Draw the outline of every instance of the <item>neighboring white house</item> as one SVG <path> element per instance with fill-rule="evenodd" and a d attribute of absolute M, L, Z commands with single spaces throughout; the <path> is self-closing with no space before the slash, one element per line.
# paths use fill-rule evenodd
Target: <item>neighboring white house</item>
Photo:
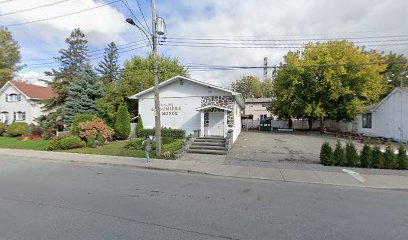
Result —
<path fill-rule="evenodd" d="M 236 92 L 219 87 L 211 84 L 180 76 L 176 76 L 165 81 L 159 84 L 161 113 L 161 123 L 162 127 L 185 130 L 187 135 L 192 134 L 195 132 L 200 132 L 200 136 L 226 136 L 228 130 L 233 129 L 233 140 L 235 141 L 241 131 L 241 112 L 244 108 L 244 103 L 241 94 Z M 154 128 L 155 124 L 154 112 L 154 94 L 153 87 L 129 97 L 131 99 L 138 99 L 139 114 L 141 115 L 143 122 L 145 128 Z"/>
<path fill-rule="evenodd" d="M 39 86 L 17 81 L 8 81 L 0 90 L 0 122 L 7 124 L 18 121 L 25 122 L 29 124 L 34 123 L 34 119 L 45 114 L 41 109 L 42 105 L 39 101 L 47 99 L 54 97 L 54 93 L 51 88 Z"/>
<path fill-rule="evenodd" d="M 267 105 L 271 102 L 271 98 L 247 98 L 245 101 L 245 115 L 248 119 L 243 119 L 243 125 L 248 128 L 254 128 L 259 127 L 260 123 L 260 120 L 271 117 L 271 113 L 267 110 Z"/>

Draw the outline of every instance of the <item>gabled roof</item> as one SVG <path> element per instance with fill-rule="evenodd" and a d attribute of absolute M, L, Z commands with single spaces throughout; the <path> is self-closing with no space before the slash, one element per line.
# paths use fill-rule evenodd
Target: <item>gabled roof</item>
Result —
<path fill-rule="evenodd" d="M 226 89 L 212 84 L 193 79 L 181 76 L 175 76 L 159 84 L 159 89 L 176 81 L 181 79 L 182 80 L 190 81 L 199 84 L 230 93 L 234 96 L 237 102 L 241 107 L 242 108 L 244 108 L 244 102 L 241 94 L 237 92 Z M 150 88 L 145 90 L 129 97 L 127 98 L 132 99 L 138 99 L 142 96 L 153 91 L 154 91 L 154 86 Z"/>
<path fill-rule="evenodd" d="M 206 106 L 201 107 L 195 109 L 198 111 L 206 110 L 208 109 L 215 108 L 228 111 L 231 112 L 232 110 L 232 109 L 225 107 L 214 105 L 208 105 Z"/>
<path fill-rule="evenodd" d="M 245 103 L 268 103 L 272 101 L 272 99 L 270 98 L 247 98 L 245 101 Z"/>
<path fill-rule="evenodd" d="M 0 90 L 1 93 L 4 90 L 7 85 L 11 85 L 13 86 L 29 99 L 42 100 L 53 98 L 55 95 L 53 91 L 50 87 L 45 87 L 26 83 L 19 81 L 14 80 L 7 82 Z"/>
<path fill-rule="evenodd" d="M 368 111 L 370 112 L 374 112 L 377 111 L 378 108 L 384 103 L 394 94 L 398 92 L 405 94 L 408 94 L 408 88 L 402 88 L 398 87 L 396 88 L 384 98 L 376 105 Z"/>

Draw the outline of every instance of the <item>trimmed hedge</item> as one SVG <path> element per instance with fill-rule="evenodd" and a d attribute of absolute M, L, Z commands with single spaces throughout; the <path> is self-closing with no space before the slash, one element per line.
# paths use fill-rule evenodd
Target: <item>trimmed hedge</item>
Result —
<path fill-rule="evenodd" d="M 139 139 L 135 140 L 132 140 L 128 141 L 124 147 L 124 148 L 131 149 L 142 150 L 143 146 L 142 145 L 142 141 L 143 143 L 144 139 Z"/>
<path fill-rule="evenodd" d="M 182 139 L 185 138 L 185 131 L 180 129 L 176 129 L 162 128 L 161 133 L 162 138 Z M 155 136 L 155 129 L 144 129 L 142 130 L 141 130 L 139 135 L 140 137 L 144 137 L 148 135 L 151 136 Z"/>
<path fill-rule="evenodd" d="M 114 128 L 115 132 L 115 137 L 122 140 L 127 139 L 129 138 L 131 131 L 130 119 L 130 115 L 127 106 L 124 104 L 119 106 L 118 111 L 116 117 Z"/>
<path fill-rule="evenodd" d="M 78 148 L 82 148 L 86 145 L 85 144 L 79 137 L 75 136 L 71 137 L 68 137 L 61 140 L 60 145 L 61 149 L 65 150 L 70 149 Z"/>
<path fill-rule="evenodd" d="M 320 156 L 320 160 L 322 164 L 326 166 L 330 166 L 333 165 L 334 161 L 333 160 L 333 151 L 331 147 L 328 142 L 324 142 L 321 148 Z"/>
<path fill-rule="evenodd" d="M 8 135 L 12 137 L 17 137 L 26 135 L 30 133 L 30 129 L 28 124 L 24 122 L 15 122 L 11 124 L 10 125 L 7 130 Z"/>
<path fill-rule="evenodd" d="M 48 143 L 47 150 L 49 151 L 60 150 L 62 149 L 61 145 L 61 141 L 66 138 L 75 137 L 72 134 L 68 133 L 63 133 L 56 136 L 52 137 Z"/>

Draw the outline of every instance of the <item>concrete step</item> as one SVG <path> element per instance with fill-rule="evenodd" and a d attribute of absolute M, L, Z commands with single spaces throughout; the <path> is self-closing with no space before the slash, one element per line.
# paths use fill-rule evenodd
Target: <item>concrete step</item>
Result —
<path fill-rule="evenodd" d="M 227 140 L 223 139 L 212 139 L 204 138 L 206 139 L 202 138 L 204 139 L 195 139 L 194 143 L 195 142 L 224 142 Z"/>
<path fill-rule="evenodd" d="M 195 139 L 221 139 L 225 140 L 225 138 L 221 136 L 208 136 L 204 137 L 199 137 Z"/>
<path fill-rule="evenodd" d="M 194 142 L 190 145 L 193 146 L 221 146 L 225 147 L 225 142 Z"/>
<path fill-rule="evenodd" d="M 225 146 L 211 146 L 195 145 L 191 145 L 189 149 L 202 149 L 217 150 L 225 150 Z"/>
<path fill-rule="evenodd" d="M 227 153 L 227 151 L 217 150 L 201 149 L 193 149 L 189 148 L 191 149 L 187 150 L 187 153 L 192 153 L 205 154 L 222 155 L 226 155 Z"/>

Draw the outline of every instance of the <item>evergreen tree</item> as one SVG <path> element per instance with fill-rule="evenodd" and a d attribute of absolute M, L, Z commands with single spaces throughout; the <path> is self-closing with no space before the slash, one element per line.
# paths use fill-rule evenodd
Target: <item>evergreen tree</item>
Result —
<path fill-rule="evenodd" d="M 127 139 L 130 135 L 131 130 L 130 121 L 130 114 L 129 114 L 127 106 L 124 104 L 123 104 L 119 106 L 116 118 L 115 125 L 114 130 L 115 128 L 115 134 L 116 138 L 121 139 Z"/>
<path fill-rule="evenodd" d="M 321 148 L 320 156 L 320 160 L 323 165 L 328 166 L 332 166 L 334 163 L 333 155 L 333 151 L 331 147 L 328 142 L 324 142 Z"/>
<path fill-rule="evenodd" d="M 49 111 L 57 108 L 61 109 L 60 107 L 64 105 L 69 95 L 69 88 L 72 82 L 77 78 L 80 73 L 82 68 L 89 63 L 88 54 L 87 41 L 83 32 L 79 28 L 72 30 L 71 34 L 65 41 L 68 45 L 68 49 L 61 49 L 59 52 L 60 56 L 54 59 L 59 63 L 60 66 L 58 70 L 52 69 L 51 72 L 44 72 L 49 76 L 53 76 L 55 80 L 49 82 L 49 86 L 53 89 L 55 93 L 55 97 L 51 99 L 46 101 L 44 106 L 45 110 Z"/>
<path fill-rule="evenodd" d="M 339 140 L 337 140 L 337 141 L 334 152 L 334 165 L 337 166 L 344 166 L 346 162 L 346 158 L 345 151 L 341 144 Z"/>
<path fill-rule="evenodd" d="M 370 167 L 372 162 L 372 150 L 370 146 L 366 144 L 365 144 L 362 149 L 360 158 L 361 166 L 361 167 L 366 168 Z"/>
<path fill-rule="evenodd" d="M 383 153 L 382 153 L 380 148 L 377 144 L 376 146 L 374 146 L 372 153 L 372 162 L 371 164 L 373 168 L 381 168 L 383 165 Z"/>
<path fill-rule="evenodd" d="M 357 165 L 359 157 L 356 149 L 351 139 L 349 139 L 346 145 L 345 152 L 346 152 L 346 156 L 347 166 L 351 167 L 355 167 Z"/>
<path fill-rule="evenodd" d="M 12 80 L 14 73 L 22 67 L 16 65 L 21 61 L 20 50 L 19 52 L 20 47 L 17 41 L 13 39 L 11 32 L 8 29 L 4 28 L 0 30 L 0 88 L 8 81 Z"/>
<path fill-rule="evenodd" d="M 383 158 L 383 164 L 384 168 L 391 169 L 395 167 L 396 159 L 396 157 L 393 151 L 392 144 L 390 140 L 388 141 L 387 142 L 386 147 Z"/>
<path fill-rule="evenodd" d="M 102 98 L 104 94 L 103 89 L 102 83 L 96 74 L 92 69 L 90 65 L 85 65 L 76 77 L 75 81 L 71 83 L 68 93 L 69 97 L 66 102 L 65 107 L 65 117 L 64 121 L 65 125 L 70 126 L 76 116 L 83 113 L 96 114 L 97 112 L 97 108 L 95 103 L 95 99 Z"/>
<path fill-rule="evenodd" d="M 407 153 L 404 145 L 401 141 L 399 144 L 398 155 L 397 154 L 398 163 L 398 168 L 401 169 L 405 169 L 407 168 L 408 160 Z"/>
<path fill-rule="evenodd" d="M 144 128 L 142 117 L 143 116 L 139 115 L 138 120 L 136 127 L 136 133 L 138 137 L 142 137 L 140 135 L 141 132 Z"/>
<path fill-rule="evenodd" d="M 97 68 L 96 69 L 96 70 L 101 76 L 102 81 L 104 85 L 104 86 L 105 91 L 108 87 L 109 88 L 110 83 L 111 83 L 119 79 L 120 72 L 119 69 L 120 68 L 118 64 L 119 55 L 118 50 L 115 43 L 111 42 L 105 50 L 104 53 L 104 59 L 99 63 Z"/>

